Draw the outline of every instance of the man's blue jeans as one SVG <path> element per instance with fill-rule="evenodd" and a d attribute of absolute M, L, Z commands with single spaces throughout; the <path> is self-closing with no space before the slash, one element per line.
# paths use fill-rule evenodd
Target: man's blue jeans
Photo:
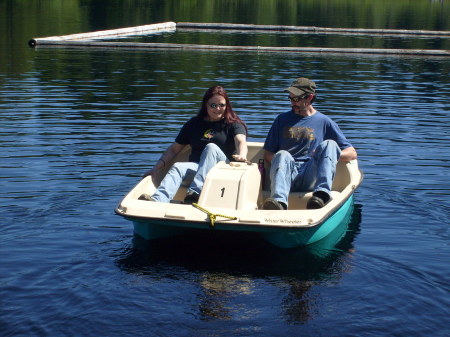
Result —
<path fill-rule="evenodd" d="M 305 162 L 296 162 L 289 152 L 284 150 L 278 151 L 274 156 L 271 163 L 270 175 L 271 183 L 271 198 L 288 205 L 288 196 L 290 191 L 314 191 L 312 192 L 321 191 L 325 192 L 330 195 L 332 185 L 336 170 L 336 165 L 339 159 L 341 151 L 336 142 L 332 140 L 327 140 L 320 143 L 309 160 Z"/>
<path fill-rule="evenodd" d="M 192 181 L 188 189 L 188 193 L 193 192 L 200 194 L 202 188 L 207 174 L 218 162 L 223 161 L 229 162 L 226 156 L 220 148 L 215 143 L 209 143 L 202 152 L 199 163 L 191 162 L 179 162 L 174 164 L 168 171 L 157 190 L 152 196 L 155 201 L 162 202 L 170 202 L 173 198 L 178 190 L 184 179 Z"/>

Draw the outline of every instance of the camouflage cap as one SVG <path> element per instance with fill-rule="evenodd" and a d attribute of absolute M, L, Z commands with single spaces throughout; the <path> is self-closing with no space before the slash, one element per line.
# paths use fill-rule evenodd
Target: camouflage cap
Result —
<path fill-rule="evenodd" d="M 291 86 L 284 90 L 284 91 L 289 92 L 296 96 L 300 96 L 307 93 L 314 94 L 315 94 L 316 90 L 316 84 L 312 81 L 307 78 L 298 78 L 294 81 L 292 82 Z"/>

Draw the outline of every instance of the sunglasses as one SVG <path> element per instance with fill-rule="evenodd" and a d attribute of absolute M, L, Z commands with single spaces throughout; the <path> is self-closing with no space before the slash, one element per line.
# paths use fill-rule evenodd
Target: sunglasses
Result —
<path fill-rule="evenodd" d="M 292 96 L 288 96 L 289 100 L 293 101 L 294 102 L 298 102 L 303 99 L 307 98 L 310 94 L 304 94 L 306 95 L 291 97 Z"/>
<path fill-rule="evenodd" d="M 213 103 L 209 105 L 210 107 L 214 109 L 218 108 L 222 108 L 226 107 L 226 104 L 219 104 Z"/>

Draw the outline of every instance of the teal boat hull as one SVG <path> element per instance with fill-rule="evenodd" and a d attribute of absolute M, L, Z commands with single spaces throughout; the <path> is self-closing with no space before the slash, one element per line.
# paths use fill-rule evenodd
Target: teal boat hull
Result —
<path fill-rule="evenodd" d="M 349 199 L 334 213 L 327 219 L 324 222 L 313 227 L 297 229 L 292 231 L 288 230 L 278 231 L 263 233 L 264 239 L 275 246 L 283 248 L 291 248 L 308 245 L 314 243 L 323 239 L 332 233 L 340 224 L 349 222 L 353 211 L 354 198 L 352 194 Z"/>
<path fill-rule="evenodd" d="M 321 240 L 328 236 L 341 224 L 349 221 L 353 210 L 354 198 L 352 194 L 340 207 L 323 222 L 310 227 L 288 228 L 281 228 L 277 229 L 273 227 L 268 228 L 258 227 L 250 229 L 247 227 L 230 227 L 229 225 L 223 226 L 216 224 L 215 228 L 207 227 L 205 223 L 170 221 L 165 220 L 163 221 L 151 220 L 153 221 L 133 219 L 134 232 L 139 236 L 147 240 L 151 240 L 183 234 L 192 229 L 196 229 L 222 231 L 222 230 L 239 232 L 240 231 L 253 232 L 261 236 L 268 242 L 275 246 L 282 248 L 293 248 L 308 245 Z"/>

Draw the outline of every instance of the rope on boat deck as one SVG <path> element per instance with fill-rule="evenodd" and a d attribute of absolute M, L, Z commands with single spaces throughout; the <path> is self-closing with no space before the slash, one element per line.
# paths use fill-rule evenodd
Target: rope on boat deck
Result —
<path fill-rule="evenodd" d="M 192 203 L 192 207 L 193 206 L 202 211 L 208 215 L 211 223 L 211 227 L 214 227 L 216 220 L 217 217 L 222 217 L 227 218 L 232 220 L 236 220 L 237 218 L 238 217 L 226 216 L 228 215 L 217 214 L 210 212 L 202 207 L 196 203 Z"/>

